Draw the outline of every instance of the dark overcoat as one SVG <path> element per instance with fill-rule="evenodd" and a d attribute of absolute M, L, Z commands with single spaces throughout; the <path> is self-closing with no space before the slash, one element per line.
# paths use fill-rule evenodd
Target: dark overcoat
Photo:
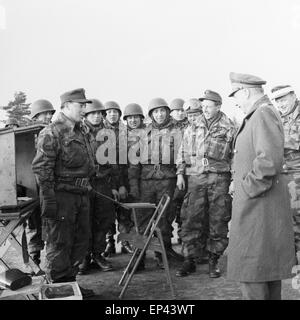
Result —
<path fill-rule="evenodd" d="M 295 261 L 294 240 L 292 222 L 292 215 L 290 211 L 288 190 L 285 175 L 281 174 L 283 162 L 284 133 L 280 117 L 267 96 L 263 96 L 253 106 L 246 116 L 236 135 L 233 166 L 234 192 L 232 218 L 230 229 L 228 252 L 228 264 L 227 275 L 228 279 L 244 282 L 259 282 L 279 280 L 291 277 L 291 271 Z"/>

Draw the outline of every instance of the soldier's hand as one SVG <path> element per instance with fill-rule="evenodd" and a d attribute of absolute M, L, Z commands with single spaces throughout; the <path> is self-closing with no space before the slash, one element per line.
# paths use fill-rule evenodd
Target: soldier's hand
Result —
<path fill-rule="evenodd" d="M 177 186 L 179 190 L 184 190 L 185 188 L 185 181 L 183 175 L 179 174 L 178 176 L 177 174 Z"/>
<path fill-rule="evenodd" d="M 112 192 L 113 198 L 117 201 L 119 201 L 119 194 L 117 190 L 113 189 L 112 188 Z"/>
<path fill-rule="evenodd" d="M 46 190 L 41 192 L 41 215 L 43 218 L 54 219 L 56 218 L 57 214 L 57 205 L 56 198 L 54 190 Z"/>
<path fill-rule="evenodd" d="M 123 186 L 122 185 L 119 189 L 119 195 L 121 200 L 125 200 L 127 198 L 128 194 L 128 193 L 125 187 Z"/>

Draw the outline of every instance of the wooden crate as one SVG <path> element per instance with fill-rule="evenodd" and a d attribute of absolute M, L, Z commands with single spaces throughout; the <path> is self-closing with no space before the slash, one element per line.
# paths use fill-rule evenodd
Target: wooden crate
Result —
<path fill-rule="evenodd" d="M 26 189 L 26 197 L 31 198 L 38 198 L 38 193 L 36 181 L 31 168 L 32 161 L 36 152 L 35 143 L 37 135 L 44 126 L 38 125 L 30 125 L 32 126 L 22 127 L 15 129 L 0 130 L 0 206 L 0 210 L 4 209 L 17 207 L 20 203 L 17 196 L 17 185 L 23 185 Z"/>

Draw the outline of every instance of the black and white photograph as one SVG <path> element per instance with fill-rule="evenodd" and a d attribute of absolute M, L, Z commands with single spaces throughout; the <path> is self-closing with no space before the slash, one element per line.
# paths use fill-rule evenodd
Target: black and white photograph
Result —
<path fill-rule="evenodd" d="M 201 300 L 300 300 L 300 0 L 294 0 L 72 0 L 0 0 L 0 300 L 102 300 L 98 316 L 125 318 L 179 316 L 192 316 L 199 313 Z"/>

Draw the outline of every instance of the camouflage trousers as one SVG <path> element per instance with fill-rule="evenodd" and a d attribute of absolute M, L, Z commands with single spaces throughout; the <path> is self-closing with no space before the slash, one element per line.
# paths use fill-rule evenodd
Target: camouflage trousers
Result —
<path fill-rule="evenodd" d="M 228 223 L 231 218 L 231 207 L 232 199 L 228 193 L 230 182 L 230 173 L 205 173 L 198 176 L 188 176 L 188 189 L 186 193 L 181 211 L 181 219 L 182 223 L 180 235 L 183 243 L 183 252 L 186 257 L 198 257 L 203 255 L 205 250 L 220 255 L 222 255 L 228 244 Z"/>
<path fill-rule="evenodd" d="M 295 245 L 296 251 L 300 251 L 300 172 L 295 172 L 297 173 L 289 173 L 287 174 L 288 182 L 288 188 L 290 196 L 290 204 L 293 216 L 293 224 L 295 241 Z"/>
<path fill-rule="evenodd" d="M 113 202 L 99 195 L 92 191 L 90 195 L 90 227 L 91 229 L 88 253 L 101 253 L 105 251 L 106 245 L 106 236 L 115 220 L 115 213 L 114 206 Z M 99 179 L 95 180 L 93 184 L 93 188 L 97 191 L 107 196 L 112 197 L 111 185 L 106 177 Z"/>
<path fill-rule="evenodd" d="M 41 211 L 41 207 L 37 206 L 32 213 L 27 221 L 26 234 L 28 245 L 28 251 L 30 255 L 32 255 L 36 253 L 38 253 L 43 250 L 44 246 L 44 243 L 42 239 L 42 230 Z"/>
<path fill-rule="evenodd" d="M 140 191 L 141 197 L 140 201 L 145 202 L 158 204 L 158 203 L 165 192 L 170 196 L 171 200 L 172 199 L 176 184 L 176 178 L 172 179 L 156 180 L 152 179 L 146 180 L 141 180 Z M 171 247 L 171 243 L 172 233 L 173 229 L 172 224 L 176 216 L 174 205 L 171 201 L 167 209 L 162 217 L 158 226 L 161 230 L 164 243 L 166 247 Z M 153 214 L 154 210 L 143 209 L 139 209 L 141 210 L 136 210 L 136 214 L 139 231 L 142 234 L 145 230 Z"/>
<path fill-rule="evenodd" d="M 78 266 L 83 260 L 87 251 L 89 243 L 89 198 L 87 192 L 81 193 L 74 193 L 63 191 L 55 191 L 57 206 L 56 216 L 49 218 L 42 218 L 42 237 L 46 244 L 46 258 L 45 271 L 48 278 L 54 282 L 58 282 L 73 278 L 73 280 L 78 272 Z"/>

